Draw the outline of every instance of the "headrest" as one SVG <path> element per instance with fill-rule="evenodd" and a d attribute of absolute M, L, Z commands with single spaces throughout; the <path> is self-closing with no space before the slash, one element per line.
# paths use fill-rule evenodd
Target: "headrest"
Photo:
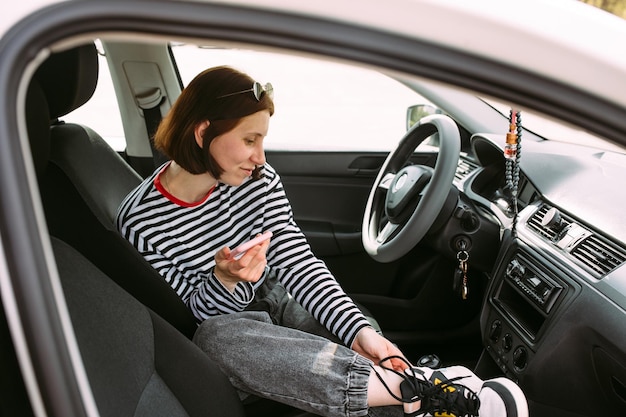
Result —
<path fill-rule="evenodd" d="M 33 161 L 38 178 L 43 174 L 46 168 L 50 154 L 50 119 L 47 102 L 43 92 L 37 80 L 32 79 L 27 92 L 26 103 L 26 118 L 27 128 Z"/>
<path fill-rule="evenodd" d="M 40 66 L 34 77 L 39 83 L 47 99 L 51 118 L 55 119 L 67 114 L 82 105 L 90 99 L 96 88 L 98 77 L 98 59 L 95 44 L 88 44 L 65 51 L 53 54 Z"/>

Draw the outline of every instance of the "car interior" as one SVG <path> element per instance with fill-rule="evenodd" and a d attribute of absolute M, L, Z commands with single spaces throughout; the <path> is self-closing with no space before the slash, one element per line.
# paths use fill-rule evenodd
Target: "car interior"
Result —
<path fill-rule="evenodd" d="M 59 118 L 86 102 L 94 91 L 98 74 L 97 52 L 93 43 L 53 55 L 39 68 L 30 85 L 26 104 L 29 132 L 44 209 L 68 306 L 95 397 L 101 415 L 156 415 L 182 416 L 205 415 L 208 409 L 213 416 L 262 415 L 279 412 L 285 415 L 307 415 L 282 405 L 259 400 L 249 401 L 245 414 L 243 404 L 224 375 L 190 340 L 197 326 L 195 318 L 174 291 L 117 231 L 114 224 L 117 207 L 127 193 L 140 183 L 141 177 L 96 132 L 85 126 L 61 122 Z M 108 372 L 100 372 L 105 363 Z M 127 384 L 129 380 L 135 381 L 134 387 Z"/>
<path fill-rule="evenodd" d="M 614 186 L 623 178 L 623 168 L 600 166 L 604 154 L 548 144 L 531 131 L 524 131 L 524 151 L 517 169 L 503 154 L 500 143 L 509 126 L 505 116 L 474 125 L 441 112 L 408 130 L 397 152 L 329 152 L 267 151 L 267 161 L 279 172 L 297 220 L 317 256 L 321 258 L 356 302 L 377 320 L 383 333 L 414 362 L 435 360 L 443 365 L 464 364 L 484 378 L 504 375 L 519 383 L 528 397 L 532 416 L 577 417 L 626 413 L 626 334 L 623 327 L 625 245 L 608 233 L 611 222 L 587 208 L 574 215 L 576 205 L 567 205 L 565 176 L 576 168 L 590 175 L 577 183 L 591 190 L 600 177 Z M 64 121 L 66 115 L 90 101 L 99 78 L 98 49 L 91 40 L 53 52 L 35 71 L 28 88 L 25 105 L 28 136 L 41 202 L 62 288 L 95 404 L 101 416 L 198 416 L 202 415 L 303 417 L 311 415 L 275 402 L 254 398 L 241 400 L 223 372 L 190 341 L 197 325 L 190 311 L 165 281 L 117 231 L 114 220 L 120 201 L 164 160 L 150 146 L 150 133 L 183 87 L 174 63 L 152 62 L 145 54 L 156 49 L 167 62 L 169 46 L 155 42 L 123 42 L 114 37 L 102 40 L 119 98 L 120 112 L 130 114 L 125 122 L 129 145 L 122 151 L 115 150 L 89 125 Z M 375 236 L 382 222 L 380 194 L 397 185 L 388 174 L 406 169 L 410 176 L 417 165 L 441 182 L 435 207 L 418 245 L 402 245 L 402 254 L 379 260 L 364 249 L 362 235 L 364 216 Z M 419 91 L 442 108 L 447 105 L 440 86 L 428 84 Z M 415 148 L 435 134 L 441 135 L 436 150 Z M 506 186 L 514 174 L 516 183 L 513 200 Z M 36 415 L 26 403 L 18 415 Z M 477 101 L 470 104 L 492 111 L 491 105 Z M 457 147 L 446 145 L 452 136 Z M 495 134 L 501 122 L 502 138 Z"/>

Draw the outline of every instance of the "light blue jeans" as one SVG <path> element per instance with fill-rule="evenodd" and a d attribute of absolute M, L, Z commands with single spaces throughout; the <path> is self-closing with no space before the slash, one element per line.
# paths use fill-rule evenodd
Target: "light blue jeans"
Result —
<path fill-rule="evenodd" d="M 210 318 L 200 325 L 194 337 L 194 342 L 216 362 L 241 394 L 242 398 L 249 394 L 283 403 L 317 415 L 334 417 L 355 416 L 403 416 L 402 407 L 382 407 L 368 409 L 367 402 L 368 381 L 372 362 L 343 345 L 302 307 L 290 297 L 281 285 L 269 280 L 268 285 L 263 285 L 257 295 L 257 302 L 244 312 Z"/>

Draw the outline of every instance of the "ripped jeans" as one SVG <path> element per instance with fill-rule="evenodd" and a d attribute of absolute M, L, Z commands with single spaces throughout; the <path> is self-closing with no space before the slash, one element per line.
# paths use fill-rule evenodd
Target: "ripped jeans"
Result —
<path fill-rule="evenodd" d="M 402 406 L 367 408 L 367 387 L 372 363 L 341 343 L 290 296 L 282 286 L 271 280 L 258 290 L 256 300 L 245 312 L 213 317 L 200 324 L 193 341 L 216 362 L 241 394 L 242 398 L 249 394 L 283 403 L 317 415 L 337 417 L 370 416 L 403 416 Z"/>

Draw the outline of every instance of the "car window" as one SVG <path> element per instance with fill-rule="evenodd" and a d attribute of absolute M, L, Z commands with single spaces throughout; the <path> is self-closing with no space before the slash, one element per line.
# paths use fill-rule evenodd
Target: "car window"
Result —
<path fill-rule="evenodd" d="M 271 82 L 274 88 L 274 98 L 276 109 L 265 144 L 267 150 L 341 151 L 390 151 L 405 133 L 407 107 L 428 102 L 401 83 L 385 75 L 368 69 L 304 57 L 289 56 L 276 53 L 229 49 L 200 47 L 189 45 L 172 45 L 172 50 L 184 85 L 190 82 L 193 77 L 206 68 L 219 65 L 230 65 L 249 74 L 261 83 Z"/>
<path fill-rule="evenodd" d="M 206 68 L 218 65 L 229 65 L 246 72 L 262 83 L 269 82 L 273 84 L 276 109 L 265 144 L 267 150 L 342 151 L 391 151 L 406 131 L 406 118 L 408 106 L 430 103 L 403 84 L 385 75 L 369 69 L 332 62 L 275 53 L 235 49 L 210 48 L 179 44 L 171 46 L 183 85 L 189 83 L 193 77 Z M 84 124 L 95 130 L 117 151 L 123 151 L 126 147 L 124 131 L 105 54 L 99 53 L 99 77 L 97 87 L 92 98 L 84 105 L 62 118 L 67 122 Z"/>

